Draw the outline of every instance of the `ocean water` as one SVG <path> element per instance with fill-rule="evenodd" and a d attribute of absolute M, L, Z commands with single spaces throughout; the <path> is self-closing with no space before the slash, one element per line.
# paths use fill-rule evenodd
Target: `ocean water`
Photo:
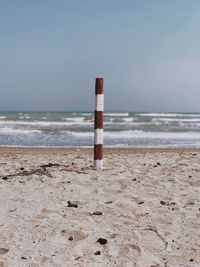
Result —
<path fill-rule="evenodd" d="M 104 144 L 108 147 L 125 147 L 152 148 L 156 147 L 161 148 L 172 147 L 189 148 L 200 147 L 200 114 L 182 113 L 154 113 L 120 112 L 114 112 L 110 113 L 105 113 L 104 134 Z M 61 147 L 93 147 L 94 135 L 93 129 L 94 125 L 94 118 L 93 113 L 87 112 L 0 112 L 0 146 Z"/>

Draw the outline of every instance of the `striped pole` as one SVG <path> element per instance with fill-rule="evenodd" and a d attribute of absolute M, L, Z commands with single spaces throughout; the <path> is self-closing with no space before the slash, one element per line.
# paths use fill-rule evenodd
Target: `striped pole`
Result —
<path fill-rule="evenodd" d="M 95 169 L 101 169 L 103 166 L 103 121 L 104 101 L 104 79 L 102 78 L 96 78 L 95 91 L 95 112 L 94 135 L 94 165 Z"/>

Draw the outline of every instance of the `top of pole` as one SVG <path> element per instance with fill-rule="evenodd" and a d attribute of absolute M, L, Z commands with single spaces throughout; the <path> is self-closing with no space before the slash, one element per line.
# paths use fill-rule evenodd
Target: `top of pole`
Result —
<path fill-rule="evenodd" d="M 103 94 L 104 92 L 104 79 L 102 78 L 96 78 L 95 89 L 95 93 L 98 94 Z"/>

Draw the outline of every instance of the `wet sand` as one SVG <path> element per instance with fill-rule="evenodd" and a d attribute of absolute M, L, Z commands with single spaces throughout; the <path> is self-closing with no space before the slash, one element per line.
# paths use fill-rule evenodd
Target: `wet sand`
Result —
<path fill-rule="evenodd" d="M 26 149 L 0 148 L 0 267 L 37 267 L 41 266 L 64 267 L 80 266 L 95 267 L 100 266 L 135 267 L 200 267 L 200 150 L 142 149 L 112 149 L 106 150 L 105 167 L 101 172 L 93 170 L 92 150 L 82 149 Z"/>

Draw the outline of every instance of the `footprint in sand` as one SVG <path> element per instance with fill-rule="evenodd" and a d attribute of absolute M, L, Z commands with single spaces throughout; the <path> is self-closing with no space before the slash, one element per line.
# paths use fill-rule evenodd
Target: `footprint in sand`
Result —
<path fill-rule="evenodd" d="M 166 249 L 168 244 L 158 231 L 152 227 L 146 227 L 148 228 L 141 230 L 143 231 L 139 233 L 139 238 L 147 249 L 149 250 L 153 249 L 160 250 L 164 250 Z"/>
<path fill-rule="evenodd" d="M 123 244 L 118 247 L 112 246 L 110 248 L 109 255 L 118 259 L 117 262 L 118 266 L 135 266 L 135 265 L 137 262 L 138 257 L 141 255 L 141 249 L 138 245 L 134 244 Z"/>

